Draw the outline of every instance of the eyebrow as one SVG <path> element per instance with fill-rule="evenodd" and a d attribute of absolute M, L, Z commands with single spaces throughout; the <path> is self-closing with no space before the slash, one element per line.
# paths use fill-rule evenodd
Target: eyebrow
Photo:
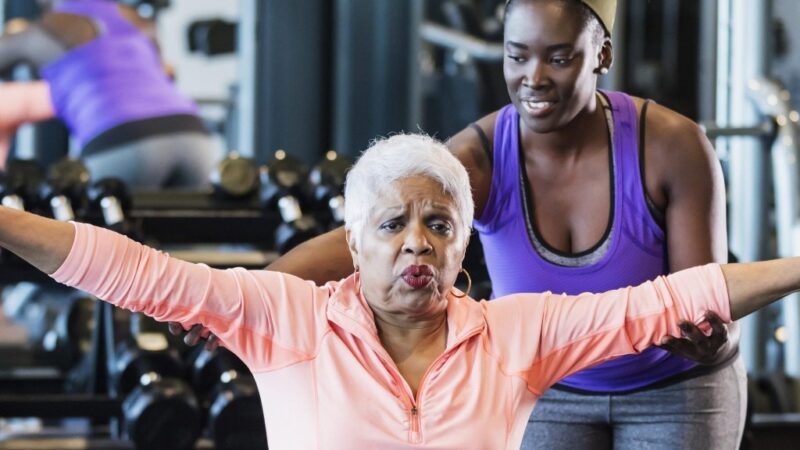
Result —
<path fill-rule="evenodd" d="M 437 212 L 437 213 L 450 215 L 454 209 L 449 206 L 444 204 L 433 204 L 431 209 L 432 209 Z"/>
<path fill-rule="evenodd" d="M 547 52 L 553 52 L 565 49 L 572 49 L 573 45 L 569 43 L 561 43 L 559 44 L 554 44 L 546 47 Z M 505 45 L 508 48 L 512 48 L 524 50 L 528 50 L 530 47 L 527 45 L 519 42 L 513 41 L 507 41 Z"/>

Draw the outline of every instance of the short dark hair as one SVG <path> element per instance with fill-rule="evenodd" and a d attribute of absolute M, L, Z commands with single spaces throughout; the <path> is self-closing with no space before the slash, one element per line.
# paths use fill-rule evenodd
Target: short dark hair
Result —
<path fill-rule="evenodd" d="M 582 0 L 555 0 L 565 3 L 575 10 L 580 21 L 581 29 L 592 31 L 592 43 L 596 46 L 600 45 L 606 37 L 610 37 L 599 19 L 592 9 L 585 4 Z M 506 0 L 504 12 L 504 22 L 515 3 L 519 3 L 520 0 Z"/>

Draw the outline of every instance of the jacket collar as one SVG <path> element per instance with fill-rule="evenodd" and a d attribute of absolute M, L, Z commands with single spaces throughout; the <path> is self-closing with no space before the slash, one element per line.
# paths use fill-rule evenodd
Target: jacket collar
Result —
<path fill-rule="evenodd" d="M 328 320 L 357 337 L 376 347 L 382 347 L 380 342 L 373 312 L 361 292 L 360 285 L 360 274 L 357 272 L 339 282 L 329 300 L 327 314 Z M 452 293 L 448 295 L 447 318 L 448 326 L 447 351 L 475 334 L 483 331 L 485 324 L 481 303 L 475 301 L 469 297 L 457 298 Z"/>

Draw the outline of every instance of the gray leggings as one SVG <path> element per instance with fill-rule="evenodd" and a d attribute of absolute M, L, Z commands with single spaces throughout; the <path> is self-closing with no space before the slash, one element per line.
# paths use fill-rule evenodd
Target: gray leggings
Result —
<path fill-rule="evenodd" d="M 628 394 L 610 395 L 585 395 L 551 389 L 538 401 L 525 432 L 522 449 L 618 450 L 625 449 L 709 449 L 732 450 L 739 448 L 744 426 L 746 407 L 746 372 L 741 357 L 726 367 L 712 373 L 667 386 Z"/>
<path fill-rule="evenodd" d="M 214 164 L 219 155 L 211 136 L 195 132 L 185 132 L 150 137 L 99 152 L 82 158 L 90 172 L 93 180 L 109 177 L 115 177 L 121 179 L 129 186 L 135 189 L 155 189 L 163 187 L 203 188 L 209 186 L 209 177 Z"/>

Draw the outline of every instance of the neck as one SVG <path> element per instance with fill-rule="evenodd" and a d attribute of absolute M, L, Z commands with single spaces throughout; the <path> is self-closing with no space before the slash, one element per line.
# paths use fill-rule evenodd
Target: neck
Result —
<path fill-rule="evenodd" d="M 447 334 L 447 315 L 445 310 L 430 319 L 409 319 L 405 317 L 399 317 L 383 312 L 373 311 L 380 341 L 394 361 L 399 362 L 405 360 L 417 351 L 434 347 L 440 347 L 444 351 Z"/>

